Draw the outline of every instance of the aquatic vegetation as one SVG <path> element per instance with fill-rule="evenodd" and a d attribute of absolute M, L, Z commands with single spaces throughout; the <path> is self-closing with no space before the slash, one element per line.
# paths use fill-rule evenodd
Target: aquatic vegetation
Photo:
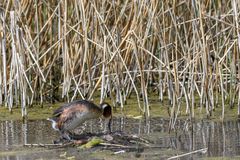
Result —
<path fill-rule="evenodd" d="M 83 148 L 88 149 L 94 147 L 97 145 L 98 145 L 104 142 L 104 140 L 97 137 L 93 137 L 92 139 L 85 144 L 82 145 L 77 148 L 81 149 L 85 149 Z"/>

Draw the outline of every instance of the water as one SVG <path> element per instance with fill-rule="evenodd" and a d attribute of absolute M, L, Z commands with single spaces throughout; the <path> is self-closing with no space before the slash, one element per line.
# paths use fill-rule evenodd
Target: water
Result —
<path fill-rule="evenodd" d="M 240 123 L 237 121 L 215 122 L 197 122 L 192 125 L 187 121 L 178 121 L 176 125 L 176 132 L 168 134 L 168 121 L 160 118 L 153 118 L 148 121 L 145 121 L 140 119 L 118 118 L 113 118 L 113 131 L 122 131 L 129 134 L 139 135 L 147 139 L 152 143 L 150 144 L 159 147 L 142 150 L 137 157 L 135 151 L 119 155 L 108 155 L 111 156 L 118 156 L 135 158 L 139 157 L 145 159 L 164 159 L 179 154 L 188 153 L 188 152 L 204 148 L 208 148 L 207 153 L 196 153 L 184 157 L 181 159 L 194 159 L 210 157 L 221 157 L 223 156 L 232 157 L 240 155 Z M 23 147 L 23 144 L 48 144 L 59 137 L 58 133 L 52 129 L 49 121 L 43 120 L 32 120 L 25 123 L 21 121 L 0 121 L 0 159 L 6 160 L 45 159 L 57 159 L 66 158 L 65 154 L 70 157 L 74 155 L 76 159 L 106 159 L 97 157 L 91 154 L 93 150 L 80 151 L 75 147 L 56 148 L 30 147 Z M 105 128 L 104 122 L 97 120 L 86 123 L 75 131 L 79 133 L 86 132 L 103 132 Z M 98 152 L 100 150 L 94 150 L 94 152 Z"/>

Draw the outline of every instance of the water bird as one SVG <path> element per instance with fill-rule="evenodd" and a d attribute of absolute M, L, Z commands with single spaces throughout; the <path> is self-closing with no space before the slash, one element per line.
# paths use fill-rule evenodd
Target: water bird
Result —
<path fill-rule="evenodd" d="M 78 100 L 66 104 L 60 107 L 53 112 L 53 116 L 54 117 L 46 119 L 52 122 L 52 128 L 55 130 L 60 132 L 62 136 L 62 138 L 70 140 L 72 139 L 71 136 L 72 132 L 71 131 L 73 130 L 83 123 L 88 120 L 97 118 L 102 117 L 108 120 L 108 128 L 111 133 L 111 127 L 112 111 L 112 107 L 107 103 L 106 102 L 102 103 L 98 106 L 92 102 L 85 100 Z"/>

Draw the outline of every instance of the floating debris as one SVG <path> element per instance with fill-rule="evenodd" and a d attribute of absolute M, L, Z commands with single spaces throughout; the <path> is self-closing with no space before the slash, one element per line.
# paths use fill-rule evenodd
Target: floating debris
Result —
<path fill-rule="evenodd" d="M 92 139 L 87 142 L 87 143 L 82 145 L 79 147 L 77 148 L 82 149 L 86 148 L 87 149 L 92 148 L 102 143 L 103 141 L 104 143 L 104 140 L 100 138 L 96 137 L 93 137 Z"/>

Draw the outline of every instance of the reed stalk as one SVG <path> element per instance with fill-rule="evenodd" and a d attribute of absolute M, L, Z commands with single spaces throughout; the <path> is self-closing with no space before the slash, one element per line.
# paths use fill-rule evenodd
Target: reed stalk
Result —
<path fill-rule="evenodd" d="M 238 103 L 238 117 L 240 113 L 239 82 L 240 72 L 239 68 L 240 64 L 239 55 L 240 46 L 239 29 L 239 2 L 235 0 L 227 1 L 202 1 L 198 0 L 186 1 L 170 1 L 166 2 L 141 0 L 137 1 L 113 1 L 107 0 L 103 2 L 93 1 L 69 1 L 65 0 L 55 1 L 38 0 L 26 1 L 2 0 L 0 7 L 0 73 L 0 103 L 6 106 L 11 111 L 14 106 L 22 106 L 22 116 L 27 115 L 27 106 L 34 104 L 43 104 L 44 102 L 69 101 L 76 99 L 88 99 L 93 100 L 99 91 L 100 95 L 100 103 L 109 98 L 116 107 L 118 103 L 123 110 L 129 98 L 135 98 L 139 111 L 149 117 L 151 105 L 150 97 L 152 90 L 157 89 L 160 102 L 169 99 L 172 120 L 170 124 L 173 129 L 182 105 L 186 104 L 186 112 L 191 118 L 195 117 L 195 110 L 199 105 L 208 118 L 221 103 L 222 119 L 228 104 L 232 109 Z"/>

